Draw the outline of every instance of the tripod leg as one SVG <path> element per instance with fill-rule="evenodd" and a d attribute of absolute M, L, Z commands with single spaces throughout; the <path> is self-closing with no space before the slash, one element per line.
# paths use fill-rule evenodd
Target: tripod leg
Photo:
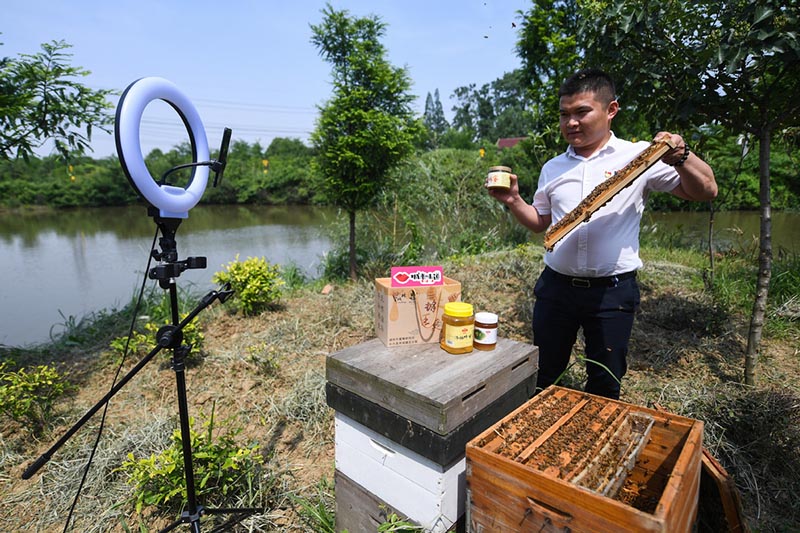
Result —
<path fill-rule="evenodd" d="M 193 468 L 191 438 L 185 380 L 185 357 L 188 347 L 182 346 L 174 350 L 172 365 L 175 372 L 178 397 L 181 437 L 187 496 L 187 508 L 185 516 L 192 525 L 191 531 L 198 533 L 200 532 L 199 522 L 202 508 L 198 507 L 195 486 Z"/>
<path fill-rule="evenodd" d="M 189 418 L 185 376 L 185 360 L 190 348 L 185 345 L 173 346 L 172 367 L 175 373 L 179 412 L 180 426 L 187 498 L 187 508 L 182 520 L 191 524 L 191 532 L 200 533 L 200 516 L 202 509 L 198 507 L 195 486 L 192 455 L 191 432 Z M 177 286 L 173 277 L 169 284 L 170 304 L 173 324 L 177 326 L 180 322 L 178 306 Z"/>
<path fill-rule="evenodd" d="M 77 422 L 46 452 L 42 455 L 33 463 L 26 468 L 21 477 L 26 480 L 29 479 L 51 459 L 52 455 L 59 449 L 89 420 L 120 390 L 164 347 L 159 345 L 154 348 L 131 370 L 99 401 Z"/>

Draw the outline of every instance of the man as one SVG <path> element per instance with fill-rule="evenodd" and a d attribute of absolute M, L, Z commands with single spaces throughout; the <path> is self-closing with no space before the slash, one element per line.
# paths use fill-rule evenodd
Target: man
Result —
<path fill-rule="evenodd" d="M 567 367 L 579 328 L 583 328 L 586 350 L 587 392 L 618 400 L 621 380 L 627 369 L 626 356 L 635 313 L 640 301 L 635 271 L 643 265 L 638 255 L 640 222 L 648 194 L 653 191 L 669 192 L 685 200 L 704 201 L 717 197 L 717 187 L 712 169 L 688 147 L 680 135 L 662 132 L 658 136 L 667 136 L 676 145 L 663 158 L 594 214 L 589 222 L 581 224 L 560 241 L 544 258 L 545 268 L 536 284 L 533 320 L 533 339 L 539 350 L 538 389 L 555 383 Z M 566 152 L 548 161 L 542 168 L 532 205 L 520 197 L 517 176 L 512 175 L 509 191 L 490 189 L 489 194 L 505 204 L 520 223 L 534 232 L 542 232 L 569 212 L 600 183 L 627 164 L 650 144 L 646 141 L 634 143 L 617 138 L 610 129 L 612 121 L 619 111 L 614 82 L 603 70 L 587 69 L 578 72 L 565 81 L 559 90 L 560 132 L 569 145 Z"/>

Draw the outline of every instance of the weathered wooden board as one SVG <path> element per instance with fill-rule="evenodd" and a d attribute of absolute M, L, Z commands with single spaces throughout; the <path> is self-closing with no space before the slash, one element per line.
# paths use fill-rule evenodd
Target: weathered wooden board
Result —
<path fill-rule="evenodd" d="M 388 348 L 377 338 L 328 356 L 326 363 L 327 381 L 401 416 L 442 435 L 450 433 L 526 379 L 534 382 L 538 365 L 538 349 L 531 344 L 500 338 L 494 351 L 474 351 L 468 354 L 456 355 L 447 353 L 436 344 L 422 344 Z"/>
<path fill-rule="evenodd" d="M 573 532 L 605 531 L 690 532 L 696 519 L 700 478 L 703 422 L 557 387 L 549 388 L 473 439 L 467 446 L 467 519 L 471 532 L 504 531 L 535 531 L 547 525 L 557 528 L 568 528 Z M 557 397 L 568 402 L 565 409 L 588 398 L 652 417 L 653 423 L 647 443 L 642 450 L 621 492 L 627 491 L 627 498 L 614 499 L 577 485 L 552 473 L 541 462 L 534 465 L 521 463 L 494 450 L 500 449 L 496 439 L 515 425 L 515 417 L 530 416 L 544 400 Z M 595 437 L 595 433 L 587 430 L 587 437 Z M 531 435 L 531 443 L 537 439 L 538 435 Z M 557 470 L 569 472 L 570 468 Z"/>
<path fill-rule="evenodd" d="M 721 464 L 712 456 L 708 450 L 704 449 L 703 453 L 699 509 L 699 519 L 707 531 L 717 530 L 732 533 L 749 533 L 749 528 L 743 514 L 739 492 L 734 481 Z"/>

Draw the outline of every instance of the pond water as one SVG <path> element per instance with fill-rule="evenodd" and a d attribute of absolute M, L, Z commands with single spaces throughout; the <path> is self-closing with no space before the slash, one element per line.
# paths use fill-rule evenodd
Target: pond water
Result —
<path fill-rule="evenodd" d="M 0 214 L 0 272 L 3 284 L 0 293 L 0 345 L 21 346 L 48 341 L 51 332 L 60 333 L 71 316 L 77 320 L 95 311 L 122 307 L 138 292 L 157 226 L 142 207 L 80 209 L 32 215 Z M 193 293 L 204 293 L 213 288 L 211 276 L 237 257 L 263 257 L 272 264 L 294 264 L 312 278 L 318 276 L 322 257 L 331 246 L 323 230 L 336 218 L 335 210 L 301 206 L 279 207 L 225 206 L 198 206 L 180 226 L 176 234 L 178 259 L 201 255 L 207 258 L 207 268 L 182 272 L 178 279 L 178 288 L 191 288 Z M 757 245 L 760 218 L 757 212 L 716 213 L 714 239 L 717 247 L 735 246 L 745 250 Z M 645 228 L 697 242 L 707 242 L 708 213 L 652 213 L 645 216 Z M 773 243 L 776 251 L 800 252 L 800 213 L 774 213 L 773 218 Z M 541 234 L 532 239 L 541 243 Z"/>
<path fill-rule="evenodd" d="M 0 293 L 0 344 L 19 346 L 48 341 L 51 332 L 60 333 L 69 317 L 79 319 L 95 311 L 122 307 L 137 293 L 143 278 L 157 226 L 142 207 L 62 210 L 38 215 L 0 215 L 0 271 L 3 277 L 3 287 Z M 272 264 L 294 264 L 312 278 L 317 276 L 322 256 L 331 245 L 321 231 L 335 213 L 330 210 L 306 207 L 200 206 L 192 211 L 175 233 L 179 260 L 198 255 L 207 258 L 207 268 L 186 270 L 177 279 L 178 288 L 190 288 L 193 293 L 204 293 L 216 286 L 211 281 L 212 276 L 235 258 L 263 257 Z"/>

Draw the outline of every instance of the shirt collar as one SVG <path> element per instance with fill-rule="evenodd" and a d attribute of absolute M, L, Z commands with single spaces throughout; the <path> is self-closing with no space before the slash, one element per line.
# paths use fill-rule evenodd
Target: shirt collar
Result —
<path fill-rule="evenodd" d="M 620 141 L 615 135 L 612 130 L 608 140 L 604 146 L 590 157 L 586 158 L 575 153 L 574 149 L 570 144 L 568 147 L 566 153 L 569 157 L 582 160 L 590 160 L 600 156 L 601 155 L 606 152 L 613 153 L 619 145 Z"/>

